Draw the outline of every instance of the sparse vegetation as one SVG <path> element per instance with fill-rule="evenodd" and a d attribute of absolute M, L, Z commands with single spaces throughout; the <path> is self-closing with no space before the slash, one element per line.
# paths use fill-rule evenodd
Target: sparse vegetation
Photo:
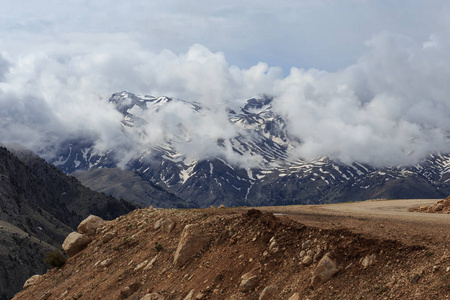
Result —
<path fill-rule="evenodd" d="M 156 252 L 160 252 L 163 248 L 163 245 L 158 242 L 155 242 L 155 247 L 154 247 L 156 251 Z"/>
<path fill-rule="evenodd" d="M 47 254 L 44 260 L 44 262 L 52 268 L 60 268 L 65 264 L 67 259 L 66 258 L 60 251 L 56 250 Z"/>

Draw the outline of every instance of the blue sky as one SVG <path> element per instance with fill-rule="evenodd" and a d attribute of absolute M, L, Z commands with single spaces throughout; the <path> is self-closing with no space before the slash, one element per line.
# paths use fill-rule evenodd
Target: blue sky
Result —
<path fill-rule="evenodd" d="M 214 1 L 173 1 L 51 0 L 0 1 L 0 142 L 18 142 L 44 155 L 69 136 L 90 135 L 99 138 L 98 150 L 117 147 L 121 116 L 105 101 L 112 93 L 124 90 L 138 94 L 165 95 L 199 102 L 203 105 L 223 114 L 226 103 L 264 93 L 275 95 L 274 110 L 286 119 L 290 132 L 303 142 L 292 153 L 304 158 L 328 155 L 347 163 L 354 161 L 383 165 L 415 163 L 430 153 L 449 152 L 450 114 L 450 2 L 441 0 L 417 1 L 356 0 Z M 230 137 L 237 132 L 231 128 L 212 138 Z M 159 141 L 147 141 L 148 146 Z M 205 128 L 212 124 L 201 124 Z"/>

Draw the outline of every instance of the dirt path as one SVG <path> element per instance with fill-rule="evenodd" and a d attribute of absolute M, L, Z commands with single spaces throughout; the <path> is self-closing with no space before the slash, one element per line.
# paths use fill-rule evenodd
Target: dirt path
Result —
<path fill-rule="evenodd" d="M 319 205 L 292 206 L 276 207 L 262 207 L 258 209 L 271 212 L 277 215 L 284 215 L 310 226 L 314 226 L 322 228 L 345 228 L 355 232 L 386 239 L 390 239 L 399 240 L 407 244 L 423 244 L 428 246 L 441 248 L 450 246 L 450 214 L 439 214 L 412 212 L 408 211 L 412 208 L 420 206 L 428 206 L 436 203 L 438 199 L 407 199 L 405 200 L 378 200 L 350 203 Z"/>

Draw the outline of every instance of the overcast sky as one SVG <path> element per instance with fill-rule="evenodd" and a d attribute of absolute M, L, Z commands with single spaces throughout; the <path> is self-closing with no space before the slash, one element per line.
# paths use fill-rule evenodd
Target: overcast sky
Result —
<path fill-rule="evenodd" d="M 82 132 L 100 137 L 104 148 L 113 147 L 120 129 L 114 125 L 120 116 L 104 102 L 112 93 L 124 90 L 136 93 L 171 96 L 198 101 L 209 107 L 222 107 L 224 102 L 236 98 L 247 98 L 259 93 L 269 93 L 277 97 L 274 109 L 288 120 L 291 131 L 304 142 L 298 149 L 298 156 L 311 158 L 320 155 L 330 155 L 345 162 L 358 161 L 380 164 L 413 163 L 431 152 L 450 152 L 447 136 L 450 129 L 450 87 L 449 37 L 450 33 L 450 3 L 443 0 L 409 1 L 361 0 L 212 1 L 200 0 L 194 1 L 168 0 L 162 1 L 56 0 L 0 1 L 0 139 L 5 142 L 18 141 L 40 152 L 68 136 Z"/>

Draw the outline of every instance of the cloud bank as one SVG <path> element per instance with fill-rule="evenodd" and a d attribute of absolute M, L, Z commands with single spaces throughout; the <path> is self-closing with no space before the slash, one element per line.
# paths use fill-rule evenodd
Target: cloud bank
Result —
<path fill-rule="evenodd" d="M 62 34 L 59 41 L 50 40 L 31 52 L 19 53 L 0 51 L 0 141 L 4 143 L 19 143 L 49 158 L 55 146 L 68 138 L 86 136 L 98 138 L 97 150 L 120 149 L 155 145 L 168 136 L 177 134 L 179 122 L 185 123 L 189 131 L 189 147 L 178 147 L 194 158 L 217 155 L 214 145 L 218 139 L 227 139 L 237 135 L 236 129 L 226 120 L 225 103 L 264 93 L 276 96 L 272 109 L 285 118 L 290 132 L 303 142 L 293 151 L 295 155 L 308 159 L 326 155 L 347 163 L 355 161 L 377 165 L 413 164 L 430 153 L 449 152 L 450 112 L 450 43 L 445 37 L 434 35 L 424 41 L 385 32 L 378 35 L 366 43 L 367 50 L 354 63 L 339 71 L 331 72 L 315 69 L 301 69 L 293 67 L 286 76 L 280 67 L 271 67 L 263 61 L 246 69 L 230 64 L 222 52 L 213 52 L 199 44 L 194 44 L 186 52 L 178 53 L 168 50 L 156 53 L 149 50 L 132 35 L 109 33 L 89 34 Z M 124 90 L 139 94 L 162 95 L 198 102 L 210 111 L 210 116 L 190 114 L 182 107 L 172 106 L 159 118 L 151 120 L 147 138 L 125 135 L 120 126 L 121 115 L 106 100 L 112 93 Z M 235 154 L 229 151 L 225 153 L 231 161 Z"/>

